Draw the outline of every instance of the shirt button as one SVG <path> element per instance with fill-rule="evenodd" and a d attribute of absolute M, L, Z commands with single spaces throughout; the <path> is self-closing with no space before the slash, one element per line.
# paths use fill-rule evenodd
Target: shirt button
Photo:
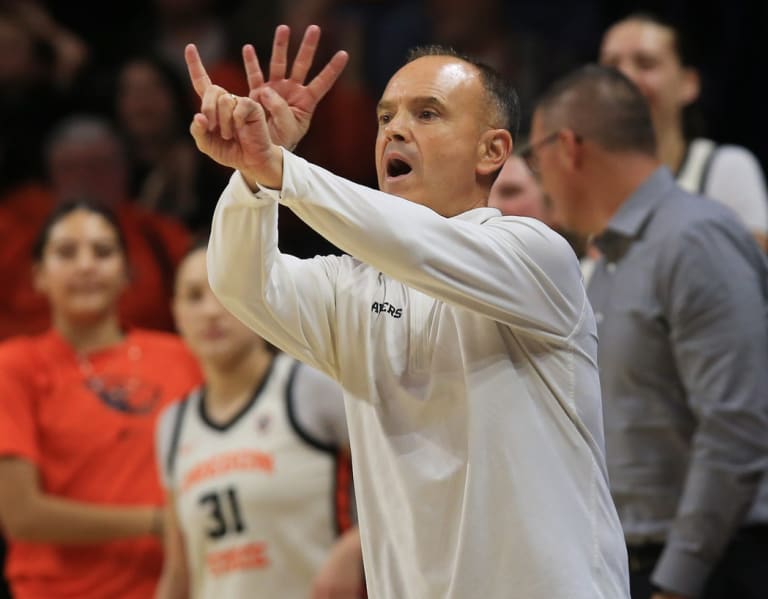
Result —
<path fill-rule="evenodd" d="M 616 264 L 612 262 L 608 262 L 606 266 L 608 273 L 612 274 L 615 272 L 616 268 Z"/>
<path fill-rule="evenodd" d="M 595 315 L 596 322 L 599 324 L 602 322 L 604 317 L 602 313 L 600 312 L 596 312 Z"/>

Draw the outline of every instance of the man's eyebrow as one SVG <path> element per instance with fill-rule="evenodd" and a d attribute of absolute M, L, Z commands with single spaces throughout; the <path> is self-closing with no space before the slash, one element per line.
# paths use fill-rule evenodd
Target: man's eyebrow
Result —
<path fill-rule="evenodd" d="M 408 104 L 421 106 L 428 105 L 444 108 L 444 102 L 434 96 L 417 96 L 407 99 Z M 395 104 L 395 102 L 390 100 L 380 100 L 377 105 L 376 110 L 379 112 L 391 109 Z"/>

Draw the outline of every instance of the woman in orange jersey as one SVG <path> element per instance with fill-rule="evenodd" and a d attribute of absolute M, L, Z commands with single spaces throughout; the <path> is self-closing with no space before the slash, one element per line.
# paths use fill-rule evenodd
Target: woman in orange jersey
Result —
<path fill-rule="evenodd" d="M 0 345 L 0 527 L 10 543 L 6 571 L 15 599 L 144 599 L 152 594 L 160 573 L 162 558 L 160 542 L 162 493 L 154 465 L 153 436 L 156 417 L 161 409 L 200 382 L 198 364 L 179 339 L 170 334 L 120 329 L 117 307 L 119 297 L 130 281 L 124 239 L 111 212 L 98 205 L 81 202 L 60 205 L 46 222 L 34 250 L 36 288 L 49 299 L 53 328 L 42 335 L 8 340 Z"/>
<path fill-rule="evenodd" d="M 284 354 L 275 354 L 267 344 L 222 307 L 208 286 L 205 247 L 194 249 L 179 265 L 174 304 L 177 327 L 200 361 L 206 384 L 166 410 L 158 425 L 158 461 L 168 492 L 166 519 L 166 561 L 157 599 L 273 597 L 284 599 L 357 598 L 362 590 L 362 558 L 357 529 L 351 524 L 349 453 L 342 394 L 335 382 Z"/>

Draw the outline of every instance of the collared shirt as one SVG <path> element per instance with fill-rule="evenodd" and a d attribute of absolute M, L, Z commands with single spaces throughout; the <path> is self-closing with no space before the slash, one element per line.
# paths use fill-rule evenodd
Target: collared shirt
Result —
<path fill-rule="evenodd" d="M 607 462 L 613 494 L 629 544 L 666 541 L 666 546 L 653 579 L 664 588 L 696 596 L 710 570 L 753 501 L 768 457 L 768 269 L 760 250 L 730 210 L 710 200 L 687 193 L 676 185 L 669 171 L 662 166 L 625 201 L 596 242 L 602 253 L 587 288 L 598 322 L 600 374 L 605 416 Z"/>
<path fill-rule="evenodd" d="M 575 258 L 566 241 L 534 219 L 500 217 L 496 209 L 482 208 L 448 219 L 420 205 L 345 181 L 284 151 L 283 190 L 253 195 L 237 173 L 217 205 L 208 255 L 211 286 L 228 309 L 278 347 L 338 379 L 344 388 L 366 577 L 371 596 L 380 599 L 507 599 L 511 596 L 529 599 L 611 599 L 628 597 L 626 552 L 619 522 L 609 493 L 603 455 L 602 414 L 597 373 L 595 324 Z M 299 260 L 277 250 L 278 200 L 349 255 Z"/>

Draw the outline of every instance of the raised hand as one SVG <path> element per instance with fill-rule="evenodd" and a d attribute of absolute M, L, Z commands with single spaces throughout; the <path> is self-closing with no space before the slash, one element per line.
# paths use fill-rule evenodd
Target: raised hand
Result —
<path fill-rule="evenodd" d="M 269 70 L 269 78 L 265 80 L 253 45 L 245 45 L 242 52 L 251 98 L 260 102 L 267 110 L 269 129 L 273 142 L 292 150 L 308 130 L 313 113 L 319 102 L 331 88 L 347 64 L 348 56 L 344 51 L 337 52 L 314 79 L 305 85 L 305 81 L 314 59 L 320 37 L 320 28 L 311 24 L 306 30 L 292 66 L 288 73 L 288 49 L 290 30 L 287 25 L 276 27 Z"/>
<path fill-rule="evenodd" d="M 239 170 L 252 188 L 262 185 L 269 187 L 280 187 L 282 182 L 282 157 L 279 147 L 273 144 L 269 134 L 266 112 L 259 102 L 249 97 L 239 97 L 229 93 L 223 88 L 212 83 L 193 44 L 189 44 L 185 50 L 185 57 L 193 87 L 201 99 L 200 112 L 194 116 L 190 131 L 199 149 L 220 164 Z"/>

